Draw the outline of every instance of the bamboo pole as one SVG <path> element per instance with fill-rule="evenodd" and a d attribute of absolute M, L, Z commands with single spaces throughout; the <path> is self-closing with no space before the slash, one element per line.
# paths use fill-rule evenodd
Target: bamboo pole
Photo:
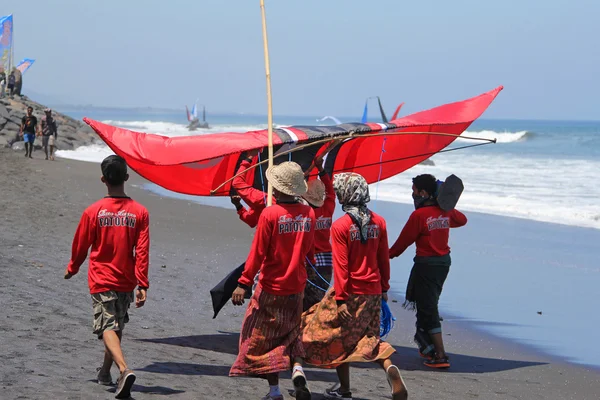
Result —
<path fill-rule="evenodd" d="M 270 66 L 268 45 L 267 30 L 264 0 L 260 0 L 260 4 L 262 20 L 262 27 L 264 51 L 267 93 L 268 113 L 268 166 L 269 168 L 273 166 L 273 126 L 272 103 L 271 85 Z M 267 206 L 272 206 L 272 198 L 273 188 L 271 182 L 268 180 L 267 202 Z"/>
<path fill-rule="evenodd" d="M 490 143 L 496 143 L 496 139 L 479 138 L 448 133 L 436 132 L 385 132 L 372 134 L 368 132 L 364 133 L 352 133 L 351 133 L 334 137 L 330 137 L 301 145 L 280 153 L 276 157 L 280 157 L 306 148 L 315 145 L 337 140 L 341 140 L 351 138 L 367 138 L 385 136 L 414 135 L 448 136 L 465 139 L 478 141 L 482 141 Z M 236 174 L 211 191 L 211 195 L 215 193 L 228 183 L 237 177 L 269 161 L 270 160 L 263 160 Z"/>

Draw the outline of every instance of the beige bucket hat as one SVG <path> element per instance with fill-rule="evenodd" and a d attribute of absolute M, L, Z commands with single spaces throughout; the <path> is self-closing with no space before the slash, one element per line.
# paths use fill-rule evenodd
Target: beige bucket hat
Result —
<path fill-rule="evenodd" d="M 284 194 L 292 196 L 303 196 L 307 191 L 307 186 L 302 169 L 298 163 L 288 161 L 271 167 L 266 170 L 266 177 L 275 189 Z"/>
<path fill-rule="evenodd" d="M 326 190 L 325 189 L 325 185 L 319 179 L 315 179 L 308 182 L 308 189 L 306 193 L 302 197 L 311 205 L 315 207 L 321 207 L 324 203 L 325 194 Z"/>

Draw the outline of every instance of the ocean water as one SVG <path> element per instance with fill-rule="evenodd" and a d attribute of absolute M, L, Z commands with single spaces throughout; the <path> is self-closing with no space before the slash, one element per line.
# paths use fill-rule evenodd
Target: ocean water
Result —
<path fill-rule="evenodd" d="M 592 262 L 600 235 L 600 185 L 596 185 L 596 175 L 600 168 L 600 122 L 483 120 L 475 121 L 465 135 L 497 139 L 497 144 L 434 155 L 434 166 L 419 165 L 406 172 L 371 186 L 372 208 L 383 215 L 388 222 L 390 241 L 395 239 L 412 209 L 411 178 L 419 173 L 431 173 L 442 179 L 451 174 L 461 177 L 466 185 L 458 207 L 469 215 L 469 226 L 452 232 L 453 265 L 440 305 L 443 315 L 474 323 L 481 329 L 498 336 L 530 345 L 550 354 L 572 362 L 600 366 L 587 340 L 574 340 L 583 332 L 597 332 L 600 328 L 600 320 L 595 309 L 597 288 L 600 284 L 600 269 Z M 183 114 L 99 113 L 86 116 L 129 129 L 172 136 L 188 135 Z M 196 134 L 229 131 L 241 132 L 266 128 L 266 118 L 241 115 L 210 116 L 211 129 Z M 392 284 L 396 293 L 403 295 L 410 268 L 413 249 L 409 249 L 406 254 L 393 261 Z M 112 152 L 102 144 L 56 153 L 60 157 L 98 162 Z M 228 199 L 180 195 L 147 183 L 144 188 L 159 195 L 180 198 L 203 204 L 231 208 Z M 316 124 L 319 117 L 275 117 L 275 123 L 281 125 Z M 457 139 L 454 147 L 473 143 Z M 339 118 L 348 123 L 358 118 Z M 78 119 L 82 114 L 70 113 Z"/>

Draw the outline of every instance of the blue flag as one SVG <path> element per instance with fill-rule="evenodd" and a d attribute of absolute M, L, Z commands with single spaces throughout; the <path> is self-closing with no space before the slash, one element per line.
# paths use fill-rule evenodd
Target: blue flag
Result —
<path fill-rule="evenodd" d="M 31 66 L 32 66 L 35 61 L 35 59 L 24 59 L 15 67 L 20 70 L 23 75 Z"/>
<path fill-rule="evenodd" d="M 0 17 L 0 66 L 7 74 L 9 69 L 12 46 L 13 38 L 13 15 L 7 15 L 9 16 Z"/>
<path fill-rule="evenodd" d="M 367 122 L 368 108 L 368 98 L 365 103 L 365 105 L 363 115 L 361 121 L 361 123 L 365 124 Z"/>

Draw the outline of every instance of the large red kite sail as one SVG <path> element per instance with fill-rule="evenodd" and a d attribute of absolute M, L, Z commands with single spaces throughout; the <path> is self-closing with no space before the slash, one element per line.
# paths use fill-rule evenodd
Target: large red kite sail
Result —
<path fill-rule="evenodd" d="M 274 129 L 273 137 L 275 164 L 290 160 L 297 162 L 306 170 L 311 164 L 315 156 L 324 150 L 332 139 L 344 139 L 327 156 L 325 168 L 331 173 L 349 171 L 360 173 L 370 184 L 401 173 L 447 147 L 483 113 L 502 89 L 501 86 L 493 90 L 470 99 L 441 106 L 393 120 L 388 123 L 350 123 L 333 126 L 298 126 Z M 213 195 L 224 196 L 230 194 L 231 186 L 230 180 L 235 174 L 244 153 L 251 150 L 261 149 L 260 159 L 265 160 L 267 156 L 267 130 L 238 133 L 220 133 L 194 136 L 172 137 L 136 132 L 84 118 L 85 122 L 90 125 L 115 153 L 123 157 L 131 168 L 147 179 L 167 189 L 180 193 L 204 196 Z M 254 169 L 254 185 L 259 189 L 264 181 L 264 167 Z"/>

